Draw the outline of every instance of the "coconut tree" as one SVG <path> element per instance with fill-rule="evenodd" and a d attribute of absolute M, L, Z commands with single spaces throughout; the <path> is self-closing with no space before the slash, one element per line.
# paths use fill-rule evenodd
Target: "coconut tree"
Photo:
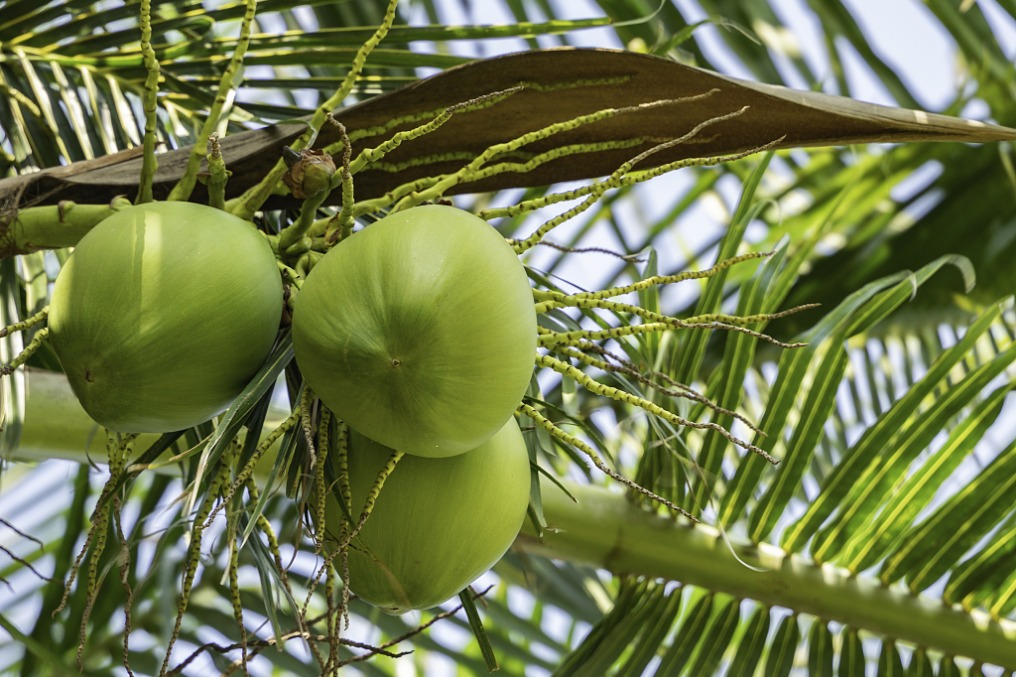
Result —
<path fill-rule="evenodd" d="M 1016 668 L 1016 434 L 1007 423 L 1016 350 L 1010 257 L 1016 220 L 1010 130 L 804 92 L 808 88 L 851 97 L 848 60 L 882 84 L 896 106 L 921 109 L 919 98 L 870 44 L 848 4 L 812 1 L 807 14 L 825 41 L 827 69 L 781 47 L 784 3 L 699 2 L 696 7 L 601 1 L 582 18 L 553 3 L 488 3 L 476 17 L 451 2 L 125 2 L 9 0 L 0 4 L 2 226 L 4 459 L 0 500 L 0 665 L 10 674 L 210 674 L 318 674 L 336 669 L 391 675 L 407 664 L 438 674 L 501 669 L 511 674 L 867 674 L 996 674 Z M 369 499 L 343 500 L 348 430 L 304 383 L 287 327 L 223 413 L 182 432 L 103 432 L 81 406 L 52 313 L 60 298 L 52 284 L 85 233 L 153 200 L 202 202 L 254 221 L 271 243 L 289 297 L 284 326 L 322 255 L 387 212 L 448 200 L 494 225 L 524 262 L 539 322 L 535 375 L 514 414 L 530 459 L 530 502 L 523 530 L 493 570 L 440 608 L 385 615 L 342 584 L 352 533 L 371 524 Z M 1016 74 L 1001 31 L 1013 29 L 1016 7 L 930 2 L 925 10 L 956 48 L 965 83 L 942 113 L 965 113 L 1012 127 Z M 419 548 L 451 553 L 453 516 Z M 489 306 L 495 286 L 478 275 L 457 283 Z M 466 490 L 448 485 L 423 498 L 422 511 Z M 625 52 L 546 51 L 593 41 Z M 235 260 L 207 263 L 208 280 L 225 279 Z M 373 482 L 400 479 L 398 451 Z M 228 333 L 232 315 L 213 309 L 209 325 Z M 125 310 L 97 324 L 126 332 Z M 514 57 L 474 60 L 507 49 L 527 52 Z M 883 139 L 899 145 L 840 147 Z M 761 84 L 795 83 L 795 93 Z"/>

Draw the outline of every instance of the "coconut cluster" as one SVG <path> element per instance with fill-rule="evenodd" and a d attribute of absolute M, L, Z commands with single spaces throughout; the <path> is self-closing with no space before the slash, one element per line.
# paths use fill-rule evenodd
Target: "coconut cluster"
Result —
<path fill-rule="evenodd" d="M 349 546 L 350 589 L 363 599 L 393 614 L 433 606 L 456 594 L 503 556 L 520 530 L 527 509 L 531 479 L 528 453 L 514 414 L 531 380 L 536 350 L 536 316 L 527 275 L 515 252 L 493 228 L 473 214 L 447 206 L 427 205 L 389 215 L 340 242 L 319 261 L 307 276 L 294 303 L 293 340 L 296 360 L 308 385 L 352 430 L 348 460 L 353 512 L 358 513 L 393 449 L 406 453 L 386 482 L 365 525 Z M 338 543 L 347 518 L 335 495 L 327 498 L 326 537 Z"/>
<path fill-rule="evenodd" d="M 48 319 L 51 344 L 79 401 L 91 418 L 109 430 L 127 433 L 160 433 L 186 429 L 206 421 L 225 409 L 240 393 L 267 358 L 276 338 L 282 312 L 282 285 L 273 251 L 263 236 L 248 222 L 213 207 L 181 202 L 145 203 L 122 210 L 102 221 L 81 239 L 55 281 Z"/>

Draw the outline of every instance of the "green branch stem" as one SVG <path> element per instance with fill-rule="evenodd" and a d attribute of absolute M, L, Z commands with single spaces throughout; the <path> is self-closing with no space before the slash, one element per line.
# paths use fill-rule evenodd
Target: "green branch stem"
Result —
<path fill-rule="evenodd" d="M 738 420 L 757 434 L 764 435 L 763 431 L 745 416 L 735 411 L 722 407 L 707 397 L 698 393 L 688 386 L 677 382 L 661 372 L 652 372 L 648 375 L 642 372 L 637 365 L 610 352 L 593 343 L 583 344 L 576 347 L 569 345 L 554 345 L 549 349 L 560 355 L 577 361 L 606 373 L 619 373 L 629 377 L 664 396 L 685 399 L 699 403 L 718 413 Z M 583 350 L 592 350 L 594 355 L 588 354 Z M 662 380 L 665 384 L 658 383 L 654 378 Z M 603 358 L 594 356 L 602 354 Z"/>
<path fill-rule="evenodd" d="M 7 326 L 0 329 L 0 339 L 14 333 L 22 331 L 36 325 L 44 322 L 48 316 L 50 306 L 46 305 L 38 312 L 22 321 Z"/>
<path fill-rule="evenodd" d="M 627 187 L 641 183 L 681 168 L 719 165 L 735 161 L 750 156 L 774 146 L 775 142 L 771 143 L 736 154 L 682 159 L 650 169 L 642 170 L 633 170 L 621 176 L 611 187 L 616 188 Z M 583 186 L 556 193 L 551 193 L 529 200 L 522 200 L 510 206 L 490 208 L 479 211 L 478 215 L 485 220 L 497 218 L 513 217 L 555 204 L 585 197 L 601 190 L 601 182 L 592 182 Z M 630 139 L 586 145 L 581 148 L 594 150 L 598 147 L 602 149 L 617 149 L 630 147 L 644 143 L 646 139 L 637 137 Z"/>
<path fill-rule="evenodd" d="M 976 611 L 963 611 L 897 587 L 886 587 L 877 581 L 826 565 L 820 566 L 803 557 L 786 553 L 773 545 L 738 543 L 713 527 L 662 517 L 644 510 L 620 494 L 603 488 L 563 483 L 577 503 L 550 482 L 542 482 L 543 511 L 549 527 L 539 538 L 528 523 L 515 545 L 525 552 L 605 569 L 617 574 L 664 578 L 811 615 L 877 635 L 897 639 L 930 650 L 1009 668 L 1016 666 L 1016 622 L 994 620 Z"/>
<path fill-rule="evenodd" d="M 582 302 L 611 298 L 641 291 L 654 287 L 678 283 L 684 281 L 708 278 L 745 261 L 769 257 L 773 252 L 751 252 L 726 259 L 708 268 L 695 271 L 686 271 L 671 275 L 655 275 L 627 285 L 593 292 L 584 292 L 568 295 L 552 290 L 533 290 L 537 312 L 543 312 L 555 307 L 576 305 Z"/>
<path fill-rule="evenodd" d="M 6 376 L 12 373 L 18 368 L 26 363 L 31 357 L 45 342 L 48 338 L 49 334 L 49 327 L 43 327 L 37 331 L 31 340 L 18 355 L 14 357 L 9 364 L 0 366 L 0 376 Z"/>
<path fill-rule="evenodd" d="M 111 203 L 103 205 L 81 204 L 65 201 L 57 205 L 30 207 L 19 210 L 10 223 L 0 223 L 0 259 L 47 249 L 57 249 L 76 245 L 79 240 L 100 222 L 117 211 L 130 206 L 131 202 L 125 198 L 118 198 Z"/>
<path fill-rule="evenodd" d="M 606 108 L 560 122 L 554 123 L 520 136 L 509 141 L 489 146 L 461 169 L 448 175 L 425 190 L 409 194 L 396 203 L 391 211 L 400 211 L 442 197 L 446 191 L 460 184 L 471 182 L 484 165 L 499 157 L 516 151 L 532 143 L 544 140 L 556 135 L 575 130 L 588 125 L 632 112 L 642 111 L 656 107 L 673 104 L 676 100 L 666 99 L 631 106 Z"/>
<path fill-rule="evenodd" d="M 158 109 L 158 85 L 160 70 L 159 62 L 152 45 L 151 0 L 141 0 L 140 7 L 141 48 L 146 75 L 142 100 L 145 114 L 145 129 L 143 145 L 143 160 L 136 203 L 145 203 L 153 200 L 153 183 L 158 164 L 155 153 Z"/>
<path fill-rule="evenodd" d="M 229 62 L 222 74 L 214 101 L 198 135 L 198 139 L 208 139 L 213 135 L 231 91 L 235 89 L 240 79 L 243 59 L 250 42 L 251 31 L 256 12 L 256 0 L 246 0 L 246 6 L 240 29 L 240 34 Z M 183 175 L 168 196 L 168 200 L 188 200 L 196 183 L 201 163 L 206 153 L 206 147 L 199 143 L 193 146 Z"/>
<path fill-rule="evenodd" d="M 332 112 L 344 103 L 362 72 L 368 56 L 387 35 L 395 20 L 398 0 L 391 0 L 388 5 L 382 23 L 370 38 L 362 44 L 353 59 L 350 69 L 337 91 L 318 107 L 308 123 L 308 129 L 297 139 L 290 146 L 295 152 L 311 146 L 316 138 L 318 132 L 327 121 Z M 229 211 L 250 221 L 254 214 L 269 197 L 288 169 L 284 160 L 280 157 L 273 169 L 257 184 L 229 203 Z"/>
<path fill-rule="evenodd" d="M 536 366 L 550 368 L 571 379 L 594 394 L 602 396 L 640 408 L 650 414 L 677 426 L 701 430 L 710 430 L 719 434 L 733 444 L 760 456 L 775 466 L 779 462 L 766 451 L 749 442 L 736 437 L 720 425 L 714 422 L 691 421 L 641 397 L 620 389 L 599 382 L 568 363 L 546 355 L 537 355 L 535 360 Z"/>
<path fill-rule="evenodd" d="M 437 130 L 458 113 L 485 109 L 521 91 L 522 87 L 518 86 L 506 90 L 495 92 L 447 107 L 428 121 L 411 129 L 396 132 L 387 140 L 381 144 L 372 148 L 362 150 L 349 166 L 350 173 L 354 175 L 368 166 L 379 161 L 406 141 L 416 139 Z M 349 148 L 348 136 L 345 141 L 337 144 Z M 326 152 L 333 152 L 339 148 L 329 147 Z"/>

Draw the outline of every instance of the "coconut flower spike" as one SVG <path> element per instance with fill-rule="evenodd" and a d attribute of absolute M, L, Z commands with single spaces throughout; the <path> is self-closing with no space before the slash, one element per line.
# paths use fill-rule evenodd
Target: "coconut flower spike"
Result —
<path fill-rule="evenodd" d="M 0 329 L 0 339 L 18 332 L 26 330 L 39 324 L 45 322 L 49 312 L 48 304 L 35 314 L 21 321 L 7 326 Z"/>
<path fill-rule="evenodd" d="M 37 331 L 35 335 L 32 339 L 18 355 L 12 360 L 10 364 L 0 367 L 0 376 L 5 376 L 10 374 L 23 365 L 39 350 L 49 337 L 50 331 L 48 327 L 44 327 Z"/>
<path fill-rule="evenodd" d="M 690 421 L 648 400 L 623 390 L 601 383 L 568 363 L 546 355 L 537 355 L 536 362 L 538 366 L 548 367 L 569 378 L 593 393 L 635 406 L 674 425 L 717 432 L 735 445 L 759 455 L 771 464 L 775 465 L 779 462 L 767 452 L 753 444 L 735 436 L 717 423 Z"/>
<path fill-rule="evenodd" d="M 691 513 L 663 497 L 642 486 L 607 466 L 598 453 L 590 446 L 580 439 L 568 433 L 557 426 L 528 403 L 521 403 L 519 409 L 520 413 L 530 418 L 541 428 L 547 431 L 553 438 L 578 450 L 588 457 L 595 467 L 612 479 L 676 513 L 694 521 L 698 521 Z"/>

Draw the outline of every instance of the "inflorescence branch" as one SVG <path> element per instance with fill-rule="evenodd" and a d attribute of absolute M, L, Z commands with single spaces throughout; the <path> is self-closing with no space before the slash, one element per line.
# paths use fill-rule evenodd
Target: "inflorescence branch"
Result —
<path fill-rule="evenodd" d="M 549 368 L 565 376 L 595 394 L 635 406 L 657 417 L 677 426 L 716 432 L 737 446 L 757 454 L 774 465 L 779 462 L 766 451 L 747 441 L 740 439 L 718 424 L 710 421 L 702 422 L 688 420 L 642 397 L 602 383 L 570 364 L 547 355 L 537 355 L 535 363 L 539 366 Z"/>
<path fill-rule="evenodd" d="M 631 480 L 606 465 L 601 456 L 589 445 L 580 439 L 564 431 L 529 404 L 521 403 L 518 412 L 532 419 L 538 426 L 546 431 L 555 439 L 578 450 L 588 457 L 599 470 L 614 480 L 665 507 L 694 521 L 699 521 L 687 511 L 679 506 Z"/>

